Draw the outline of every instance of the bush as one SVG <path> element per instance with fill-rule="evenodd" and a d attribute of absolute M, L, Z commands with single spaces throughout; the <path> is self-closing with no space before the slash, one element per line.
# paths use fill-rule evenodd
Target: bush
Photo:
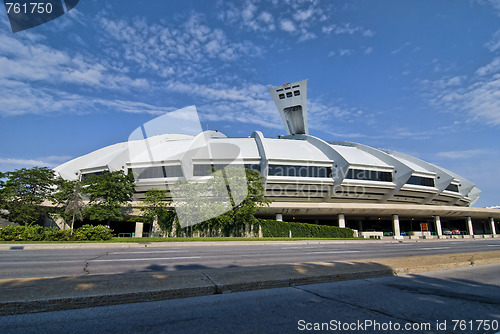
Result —
<path fill-rule="evenodd" d="M 69 240 L 69 231 L 64 231 L 57 228 L 43 228 L 42 226 L 36 225 L 31 226 L 9 226 L 0 228 L 0 241 L 62 241 Z"/>
<path fill-rule="evenodd" d="M 113 236 L 113 230 L 108 227 L 101 225 L 94 226 L 87 224 L 77 229 L 73 234 L 74 240 L 80 241 L 93 240 L 91 241 L 104 240 L 110 240 Z"/>
<path fill-rule="evenodd" d="M 262 229 L 263 237 L 289 237 L 290 230 L 292 233 L 292 237 L 304 237 L 327 238 L 353 238 L 353 231 L 349 228 L 342 228 L 335 226 L 331 226 L 310 224 L 290 222 L 285 222 L 267 219 L 258 219 L 258 223 Z"/>
<path fill-rule="evenodd" d="M 12 226 L 8 226 L 0 228 L 0 241 L 18 241 L 16 240 L 22 241 L 22 235 L 26 226 L 18 226 L 10 225 Z"/>
<path fill-rule="evenodd" d="M 70 230 L 61 230 L 55 227 L 51 227 L 53 228 L 49 228 L 45 229 L 45 236 L 44 240 L 47 241 L 66 241 L 70 240 Z"/>

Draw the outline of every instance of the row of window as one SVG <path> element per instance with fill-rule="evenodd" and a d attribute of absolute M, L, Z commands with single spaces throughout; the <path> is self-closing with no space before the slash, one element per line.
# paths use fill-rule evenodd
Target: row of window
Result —
<path fill-rule="evenodd" d="M 193 166 L 193 176 L 209 176 L 215 171 L 221 170 L 232 165 L 226 164 L 197 164 Z M 244 168 L 257 171 L 260 172 L 260 165 L 258 164 L 243 164 Z M 240 165 L 235 165 L 235 167 L 238 167 L 242 165 Z"/>
<path fill-rule="evenodd" d="M 364 180 L 375 181 L 392 182 L 393 178 L 392 179 L 392 174 L 391 172 L 387 172 L 368 170 L 353 169 L 349 169 L 346 174 L 345 178 L 348 179 Z"/>
<path fill-rule="evenodd" d="M 306 166 L 278 165 L 270 164 L 268 167 L 268 176 L 298 177 L 332 178 L 332 167 Z M 174 166 L 158 166 L 142 168 L 135 168 L 131 171 L 136 179 L 162 178 L 173 177 L 184 177 L 180 164 Z M 393 182 L 392 172 L 386 172 L 370 170 L 353 169 L 349 169 L 345 175 L 345 179 L 365 180 L 370 181 Z M 193 166 L 193 176 L 209 176 L 214 171 L 221 170 L 230 165 L 224 164 L 197 164 Z M 418 176 L 411 176 L 406 183 L 409 184 L 430 187 L 434 187 L 435 183 L 433 178 L 422 177 Z M 244 167 L 251 170 L 261 172 L 260 164 L 245 164 Z M 454 192 L 459 192 L 459 187 L 455 184 L 449 184 L 446 190 Z M 98 175 L 103 173 L 101 172 L 82 174 L 82 180 L 92 175 Z"/>
<path fill-rule="evenodd" d="M 280 92 L 284 90 L 290 90 L 295 88 L 299 88 L 301 86 L 299 85 L 296 85 L 292 86 L 287 86 L 284 88 L 277 89 L 276 92 Z"/>
<path fill-rule="evenodd" d="M 159 178 L 176 177 L 182 177 L 183 175 L 182 169 L 180 165 L 176 165 L 172 166 L 159 166 L 140 168 L 133 168 L 132 173 L 134 174 L 134 178 L 139 179 Z"/>
<path fill-rule="evenodd" d="M 458 192 L 457 193 L 459 192 L 459 188 L 458 185 L 454 184 L 450 184 L 446 189 L 446 190 L 454 192 Z"/>
<path fill-rule="evenodd" d="M 309 177 L 332 178 L 332 167 L 307 166 L 301 166 L 279 165 L 269 165 L 268 172 L 268 176 L 275 176 L 298 177 Z"/>
<path fill-rule="evenodd" d="M 287 92 L 286 93 L 286 97 L 289 98 L 293 96 L 298 96 L 300 95 L 300 90 L 295 90 L 294 92 L 293 90 L 293 94 L 292 96 L 292 92 Z M 285 93 L 281 93 L 280 95 L 279 93 L 279 98 L 282 99 L 286 98 L 285 97 Z"/>
<path fill-rule="evenodd" d="M 409 180 L 405 183 L 409 184 L 422 186 L 429 187 L 435 187 L 434 178 L 430 178 L 417 176 L 411 176 Z"/>
<path fill-rule="evenodd" d="M 180 165 L 176 165 L 174 166 L 159 166 L 140 168 L 134 168 L 128 172 L 133 174 L 136 179 L 164 178 L 173 177 L 184 177 L 182 169 Z M 193 176 L 209 176 L 214 171 L 221 170 L 230 165 L 224 164 L 197 164 L 193 166 Z M 260 165 L 256 164 L 245 164 L 244 167 L 253 170 L 260 171 Z"/>

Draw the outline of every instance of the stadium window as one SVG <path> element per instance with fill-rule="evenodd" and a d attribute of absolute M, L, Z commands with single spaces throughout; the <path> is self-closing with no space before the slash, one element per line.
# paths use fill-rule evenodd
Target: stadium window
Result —
<path fill-rule="evenodd" d="M 260 165 L 258 164 L 246 164 L 243 166 L 247 169 L 256 171 L 260 172 Z"/>
<path fill-rule="evenodd" d="M 280 92 L 284 90 L 282 89 L 277 89 L 276 92 Z"/>
<path fill-rule="evenodd" d="M 429 187 L 434 187 L 435 185 L 434 180 L 433 178 L 429 178 L 417 176 L 411 176 L 407 182 L 405 183 L 409 184 L 422 186 Z"/>
<path fill-rule="evenodd" d="M 285 94 L 281 93 L 283 94 L 279 94 L 279 98 L 282 99 L 286 98 L 285 97 Z"/>
<path fill-rule="evenodd" d="M 286 95 L 286 97 L 292 97 L 292 92 L 287 92 Z"/>
<path fill-rule="evenodd" d="M 285 87 L 285 90 L 290 90 L 292 88 L 290 87 Z"/>
<path fill-rule="evenodd" d="M 295 90 L 294 92 L 294 96 L 299 96 L 300 94 L 300 90 Z"/>
<path fill-rule="evenodd" d="M 292 88 L 297 88 L 301 86 L 299 85 L 296 85 L 292 86 Z"/>
<path fill-rule="evenodd" d="M 135 168 L 131 170 L 135 178 L 140 179 L 160 178 L 173 177 L 183 177 L 182 169 L 180 165 L 174 166 L 158 166 L 142 168 Z"/>
<path fill-rule="evenodd" d="M 451 184 L 447 186 L 446 190 L 454 192 L 459 192 L 459 188 L 458 185 L 454 184 Z"/>
<path fill-rule="evenodd" d="M 349 169 L 346 174 L 345 178 L 348 179 L 364 180 L 371 181 L 392 182 L 392 173 L 390 172 L 386 172 L 370 170 Z"/>
<path fill-rule="evenodd" d="M 332 178 L 332 167 L 307 166 L 302 166 L 280 165 L 269 165 L 268 170 L 268 175 L 271 176 L 299 177 L 311 177 Z"/>

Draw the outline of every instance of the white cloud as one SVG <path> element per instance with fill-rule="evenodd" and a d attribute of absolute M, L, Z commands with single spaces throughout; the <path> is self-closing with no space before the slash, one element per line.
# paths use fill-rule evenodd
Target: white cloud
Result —
<path fill-rule="evenodd" d="M 483 149 L 473 149 L 471 150 L 450 151 L 440 152 L 436 153 L 436 156 L 440 158 L 455 159 L 468 159 L 477 156 L 490 154 L 491 152 L 487 150 Z"/>
<path fill-rule="evenodd" d="M 350 23 L 345 23 L 341 25 L 334 24 L 322 27 L 322 32 L 326 34 L 341 35 L 345 34 L 350 35 L 352 35 L 359 32 L 364 36 L 368 37 L 372 37 L 374 34 L 374 32 L 370 30 L 366 30 L 361 26 L 353 25 Z"/>
<path fill-rule="evenodd" d="M 500 49 L 500 30 L 497 30 L 493 36 L 493 38 L 485 44 L 485 48 L 486 47 L 492 52 L 496 51 Z"/>
<path fill-rule="evenodd" d="M 351 55 L 353 51 L 349 49 L 343 49 L 339 50 L 339 55 L 342 56 L 346 56 Z"/>
<path fill-rule="evenodd" d="M 480 76 L 483 76 L 495 73 L 499 73 L 500 71 L 500 57 L 496 57 L 495 59 L 488 64 L 480 68 L 476 71 L 476 74 Z"/>
<path fill-rule="evenodd" d="M 296 21 L 305 21 L 311 18 L 313 14 L 313 8 L 309 8 L 305 10 L 300 10 L 296 12 L 293 16 Z"/>
<path fill-rule="evenodd" d="M 280 24 L 281 29 L 287 32 L 293 32 L 297 29 L 296 28 L 293 22 L 287 19 L 285 19 L 281 21 Z"/>
<path fill-rule="evenodd" d="M 16 170 L 18 168 L 35 167 L 35 166 L 42 167 L 48 167 L 52 168 L 57 166 L 60 165 L 56 163 L 52 163 L 40 160 L 28 159 L 5 158 L 4 158 L 0 158 L 0 166 L 5 166 L 5 165 L 9 166 L 13 165 L 16 166 Z M 0 168 L 4 170 L 10 170 L 7 168 Z M 23 166 L 24 167 L 19 167 L 19 166 Z"/>
<path fill-rule="evenodd" d="M 373 47 L 367 47 L 366 49 L 365 47 L 364 54 L 368 55 L 372 53 L 373 51 Z"/>
<path fill-rule="evenodd" d="M 429 99 L 430 103 L 441 109 L 454 112 L 462 112 L 469 116 L 469 121 L 480 121 L 495 126 L 500 125 L 500 56 L 493 59 L 490 63 L 483 66 L 478 69 L 473 76 L 469 77 L 465 76 L 445 77 L 439 80 L 433 81 L 424 81 L 421 83 Z"/>

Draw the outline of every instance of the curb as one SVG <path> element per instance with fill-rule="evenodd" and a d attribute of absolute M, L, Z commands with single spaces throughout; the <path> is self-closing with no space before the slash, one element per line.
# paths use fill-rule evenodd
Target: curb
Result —
<path fill-rule="evenodd" d="M 458 241 L 468 242 L 479 241 L 488 239 L 476 238 L 454 239 L 450 238 L 444 239 L 409 239 L 399 240 L 389 238 L 385 239 L 335 240 L 300 240 L 280 241 L 264 240 L 242 241 L 194 241 L 184 242 L 180 241 L 158 242 L 137 242 L 89 243 L 0 243 L 0 251 L 15 250 L 64 249 L 110 248 L 134 248 L 157 247 L 171 247 L 194 246 L 230 246 L 238 245 L 242 246 L 257 245 L 301 245 L 306 244 L 310 245 L 327 244 L 347 244 L 370 243 L 416 243 L 421 242 L 425 243 L 440 242 L 454 242 Z"/>
<path fill-rule="evenodd" d="M 181 272 L 145 272 L 110 275 L 97 275 L 70 277 L 18 279 L 0 279 L 0 316 L 92 307 L 192 297 L 253 290 L 296 286 L 300 285 L 363 279 L 412 273 L 416 273 L 482 265 L 500 263 L 500 251 L 483 252 L 362 260 L 348 262 L 316 263 L 296 263 L 273 266 L 224 268 L 200 271 L 196 270 Z"/>

